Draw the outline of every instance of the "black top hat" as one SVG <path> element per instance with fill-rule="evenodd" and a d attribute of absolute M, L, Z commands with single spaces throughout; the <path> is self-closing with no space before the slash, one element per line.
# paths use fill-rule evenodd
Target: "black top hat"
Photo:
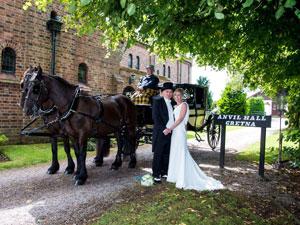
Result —
<path fill-rule="evenodd" d="M 173 90 L 173 83 L 171 82 L 167 82 L 163 83 L 163 84 L 161 88 L 161 91 L 163 91 L 167 89 L 169 89 Z"/>

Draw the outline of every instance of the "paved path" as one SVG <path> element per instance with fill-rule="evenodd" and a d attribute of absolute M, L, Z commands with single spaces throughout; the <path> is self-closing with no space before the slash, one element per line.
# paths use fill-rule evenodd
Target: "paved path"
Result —
<path fill-rule="evenodd" d="M 246 127 L 240 127 L 238 129 L 226 132 L 226 148 L 227 150 L 236 152 L 237 151 L 241 151 L 244 149 L 248 146 L 261 140 L 260 139 L 261 130 L 260 128 Z M 267 136 L 272 134 L 278 131 L 279 130 L 280 122 L 279 118 L 273 118 L 272 121 L 271 128 L 267 128 Z M 196 140 L 190 141 L 191 145 L 200 147 L 209 148 L 206 140 L 205 138 L 205 142 L 201 142 L 200 145 Z M 284 118 L 281 122 L 282 128 L 286 127 Z"/>

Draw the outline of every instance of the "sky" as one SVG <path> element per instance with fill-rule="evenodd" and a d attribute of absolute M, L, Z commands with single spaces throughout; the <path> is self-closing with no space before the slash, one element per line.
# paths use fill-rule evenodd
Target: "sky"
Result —
<path fill-rule="evenodd" d="M 199 76 L 206 77 L 207 77 L 210 82 L 210 90 L 212 91 L 213 95 L 213 100 L 215 101 L 219 99 L 221 95 L 221 94 L 225 87 L 227 82 L 229 81 L 229 77 L 226 72 L 225 70 L 221 71 L 218 71 L 214 70 L 210 67 L 199 67 L 194 61 L 193 64 L 191 74 L 191 83 L 196 84 Z"/>

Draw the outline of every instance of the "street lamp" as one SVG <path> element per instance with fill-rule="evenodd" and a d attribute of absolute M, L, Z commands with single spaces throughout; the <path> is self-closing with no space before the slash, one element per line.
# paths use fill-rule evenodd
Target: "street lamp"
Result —
<path fill-rule="evenodd" d="M 56 53 L 56 48 L 57 34 L 60 32 L 62 24 L 63 24 L 55 11 L 52 11 L 50 15 L 50 19 L 47 22 L 47 28 L 51 33 L 51 66 L 50 73 L 51 75 L 55 75 L 55 69 L 56 63 L 55 59 Z"/>

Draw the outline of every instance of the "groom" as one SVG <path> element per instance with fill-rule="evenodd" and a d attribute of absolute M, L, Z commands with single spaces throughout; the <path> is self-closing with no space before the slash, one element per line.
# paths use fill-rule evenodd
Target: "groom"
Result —
<path fill-rule="evenodd" d="M 153 102 L 152 113 L 152 117 L 154 122 L 153 133 L 152 146 L 152 150 L 154 153 L 152 167 L 153 174 L 153 178 L 155 183 L 161 183 L 161 178 L 167 178 L 169 159 L 171 139 L 171 133 L 164 135 L 163 131 L 167 128 L 169 128 L 174 124 L 173 108 L 171 104 L 171 99 L 173 95 L 173 83 L 167 82 L 163 84 L 161 91 L 161 96 L 154 98 Z"/>

